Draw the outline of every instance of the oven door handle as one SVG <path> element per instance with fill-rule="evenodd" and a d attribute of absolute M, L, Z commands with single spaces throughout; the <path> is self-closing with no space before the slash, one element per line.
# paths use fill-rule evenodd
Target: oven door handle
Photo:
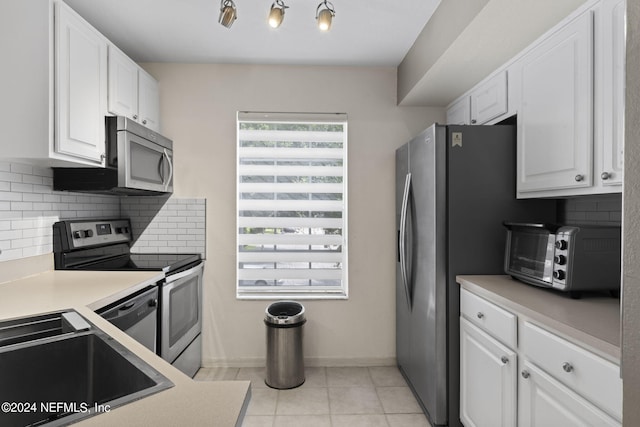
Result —
<path fill-rule="evenodd" d="M 203 262 L 200 262 L 199 264 L 187 270 L 179 272 L 179 273 L 169 275 L 165 277 L 165 279 L 166 283 L 170 283 L 181 279 L 188 276 L 195 274 L 203 269 Z"/>

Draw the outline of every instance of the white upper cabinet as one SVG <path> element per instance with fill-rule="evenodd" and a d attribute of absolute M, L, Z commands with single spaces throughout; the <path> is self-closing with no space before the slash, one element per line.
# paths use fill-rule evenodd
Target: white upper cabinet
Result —
<path fill-rule="evenodd" d="M 21 0 L 6 0 L 3 4 L 3 11 L 0 23 L 5 33 L 12 36 L 3 38 L 0 47 L 3 53 L 3 77 L 0 81 L 0 91 L 5 101 L 0 108 L 0 113 L 8 125 L 4 127 L 6 141 L 10 141 L 0 152 L 0 158 L 49 166 L 103 166 L 105 149 L 105 117 L 107 110 L 107 40 L 63 2 L 51 0 L 28 2 Z"/>
<path fill-rule="evenodd" d="M 109 41 L 105 37 L 61 0 L 3 0 L 0 25 L 9 37 L 0 38 L 0 49 L 3 53 L 3 77 L 0 81 L 0 92 L 6 102 L 0 103 L 0 115 L 3 121 L 4 137 L 7 142 L 0 152 L 0 159 L 55 167 L 76 166 L 104 167 L 105 141 L 105 117 L 113 111 L 129 116 L 131 111 L 140 111 L 152 129 L 159 127 L 158 83 L 122 53 L 116 60 L 109 62 Z M 139 72 L 144 75 L 144 90 L 140 98 L 138 92 Z M 109 75 L 117 75 L 115 83 L 110 85 Z M 141 110 L 140 101 L 146 106 Z"/>
<path fill-rule="evenodd" d="M 467 124 L 480 125 L 507 117 L 508 109 L 507 82 L 507 71 L 503 70 L 484 80 L 467 93 L 448 106 L 446 116 L 447 124 L 460 125 L 469 125 Z"/>
<path fill-rule="evenodd" d="M 478 85 L 471 93 L 470 97 L 471 101 L 471 124 L 484 124 L 507 113 L 507 71 L 504 70 Z"/>
<path fill-rule="evenodd" d="M 519 192 L 592 186 L 593 177 L 592 169 L 593 133 L 592 113 L 593 109 L 593 14 L 587 11 L 538 44 L 521 58 L 519 66 L 520 78 L 521 104 L 518 112 L 517 175 L 517 188 Z"/>
<path fill-rule="evenodd" d="M 125 116 L 142 124 L 155 131 L 159 131 L 159 88 L 156 80 L 116 47 L 110 44 L 109 49 L 109 112 L 116 115 Z"/>
<path fill-rule="evenodd" d="M 519 198 L 565 196 L 622 192 L 624 141 L 625 0 L 603 0 L 589 2 L 582 13 L 559 24 L 556 30 L 534 44 L 510 69 L 515 75 L 518 104 L 518 169 L 517 189 Z"/>
<path fill-rule="evenodd" d="M 139 69 L 138 75 L 139 89 L 139 122 L 155 131 L 160 132 L 159 90 L 159 86 L 157 81 L 152 76 L 142 69 Z"/>
<path fill-rule="evenodd" d="M 596 72 L 602 76 L 601 80 L 596 82 L 596 97 L 600 97 L 600 101 L 596 105 L 597 130 L 597 136 L 602 139 L 602 155 L 599 170 L 600 174 L 594 178 L 600 180 L 603 186 L 620 186 L 623 180 L 624 152 L 625 61 L 625 16 L 626 6 L 624 0 L 604 0 L 597 16 L 601 26 L 603 34 L 596 57 Z"/>
<path fill-rule="evenodd" d="M 470 96 L 464 96 L 456 101 L 447 108 L 446 115 L 446 123 L 452 125 L 466 125 L 470 124 L 471 120 L 470 115 Z"/>
<path fill-rule="evenodd" d="M 109 69 L 108 78 L 109 96 L 108 100 L 109 112 L 115 115 L 125 116 L 134 120 L 138 120 L 138 70 L 139 66 L 127 56 L 114 46 L 110 44 L 108 56 Z"/>

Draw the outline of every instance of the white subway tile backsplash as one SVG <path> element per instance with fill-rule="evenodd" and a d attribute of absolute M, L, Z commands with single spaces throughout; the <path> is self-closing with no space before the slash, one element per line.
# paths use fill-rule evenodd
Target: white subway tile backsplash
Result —
<path fill-rule="evenodd" d="M 137 252 L 200 253 L 204 258 L 206 255 L 205 244 L 206 240 L 205 235 L 206 231 L 205 224 L 206 203 L 204 199 L 192 198 L 164 198 L 128 197 L 121 200 L 121 207 L 122 215 L 131 219 L 135 242 L 131 250 Z"/>
<path fill-rule="evenodd" d="M 15 259 L 52 252 L 52 224 L 61 219 L 81 217 L 92 218 L 107 216 L 120 216 L 120 204 L 118 196 L 96 196 L 52 191 L 52 173 L 51 169 L 16 163 L 0 162 L 0 261 Z M 58 203 L 64 199 L 66 203 Z"/>
<path fill-rule="evenodd" d="M 609 195 L 582 196 L 558 200 L 558 219 L 560 223 L 577 224 L 620 225 L 622 216 L 622 198 L 621 194 L 613 194 Z"/>
<path fill-rule="evenodd" d="M 57 192 L 52 190 L 52 169 L 10 162 L 0 162 L 0 261 L 4 261 L 52 252 L 52 224 L 61 219 L 111 218 L 130 217 L 136 241 L 132 248 L 133 252 L 160 253 L 200 253 L 204 257 L 206 252 L 205 223 L 206 204 L 205 199 L 165 197 L 126 197 L 94 195 L 81 193 Z"/>

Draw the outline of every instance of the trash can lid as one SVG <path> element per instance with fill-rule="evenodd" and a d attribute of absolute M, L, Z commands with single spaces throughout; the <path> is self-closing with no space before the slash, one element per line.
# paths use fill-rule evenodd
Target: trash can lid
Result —
<path fill-rule="evenodd" d="M 265 313 L 265 322 L 270 324 L 279 325 L 290 325 L 300 323 L 305 321 L 305 310 L 303 305 L 295 301 L 279 301 L 273 303 L 266 308 Z"/>

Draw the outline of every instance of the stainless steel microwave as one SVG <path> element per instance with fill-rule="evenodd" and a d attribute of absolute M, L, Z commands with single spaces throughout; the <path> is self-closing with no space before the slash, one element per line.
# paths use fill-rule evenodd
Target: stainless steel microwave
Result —
<path fill-rule="evenodd" d="M 127 195 L 156 195 L 172 193 L 173 189 L 173 144 L 171 140 L 123 116 L 106 117 L 106 156 L 104 168 L 54 168 L 54 190 L 73 191 Z"/>
<path fill-rule="evenodd" d="M 620 226 L 570 225 L 504 222 L 507 232 L 504 268 L 506 273 L 519 280 L 529 284 L 570 292 L 600 290 L 619 291 L 621 280 L 621 230 Z"/>

